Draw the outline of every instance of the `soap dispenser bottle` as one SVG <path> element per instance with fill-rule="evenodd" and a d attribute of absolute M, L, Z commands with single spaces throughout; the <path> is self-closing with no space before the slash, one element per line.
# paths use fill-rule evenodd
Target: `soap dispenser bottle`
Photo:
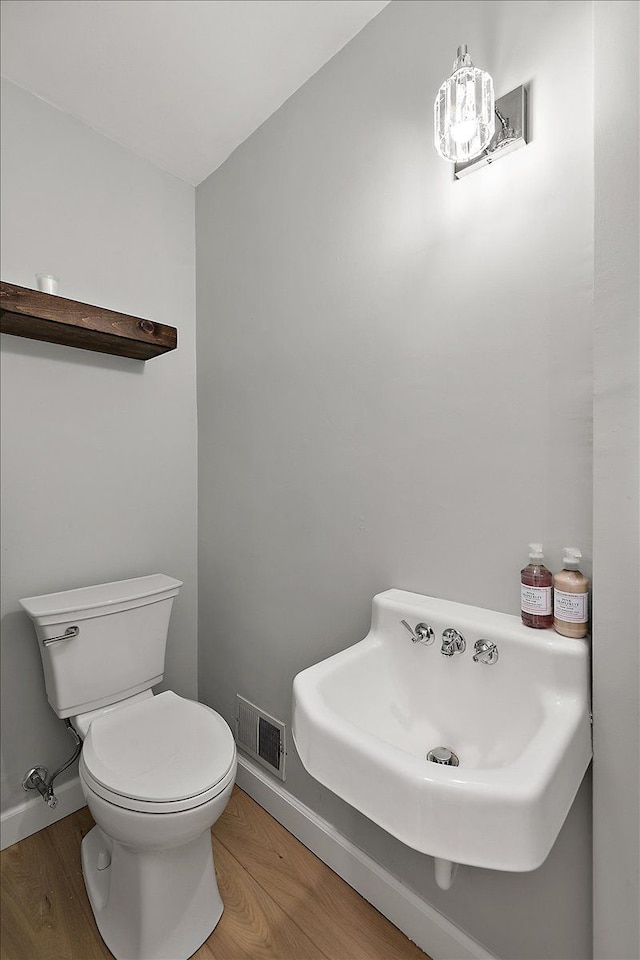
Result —
<path fill-rule="evenodd" d="M 544 558 L 541 544 L 531 543 L 529 547 L 529 563 L 521 572 L 521 615 L 522 621 L 526 626 L 539 629 L 553 627 L 554 620 L 552 602 L 552 592 L 553 578 L 551 573 L 542 562 Z"/>
<path fill-rule="evenodd" d="M 564 636 L 574 638 L 581 638 L 586 636 L 588 629 L 588 594 L 589 582 L 579 569 L 579 565 L 582 555 L 578 548 L 564 547 L 563 570 L 554 576 L 554 630 Z"/>

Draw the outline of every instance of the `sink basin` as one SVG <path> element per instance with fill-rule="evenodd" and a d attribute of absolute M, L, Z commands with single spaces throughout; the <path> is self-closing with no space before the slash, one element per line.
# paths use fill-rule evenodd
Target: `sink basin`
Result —
<path fill-rule="evenodd" d="M 408 846 L 442 860 L 507 871 L 535 870 L 546 858 L 560 830 L 591 759 L 588 641 L 563 638 L 552 630 L 527 629 L 517 617 L 394 589 L 374 597 L 371 628 L 364 640 L 298 674 L 294 680 L 292 734 L 302 763 L 312 776 Z M 466 640 L 466 650 L 445 657 L 441 653 L 443 630 L 454 627 Z M 473 660 L 475 645 L 481 638 L 496 645 L 498 657 L 491 664 Z M 427 623 L 436 635 L 432 643 L 414 642 L 402 619 L 414 630 L 418 623 Z M 459 758 L 458 767 L 427 760 L 430 750 L 445 746 Z"/>

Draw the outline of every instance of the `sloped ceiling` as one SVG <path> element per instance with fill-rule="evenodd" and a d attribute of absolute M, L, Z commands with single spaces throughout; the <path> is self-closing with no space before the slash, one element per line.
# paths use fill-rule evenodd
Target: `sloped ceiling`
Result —
<path fill-rule="evenodd" d="M 188 183 L 196 185 L 208 175 L 279 106 L 386 6 L 388 0 L 4 0 L 2 7 L 2 75 Z"/>

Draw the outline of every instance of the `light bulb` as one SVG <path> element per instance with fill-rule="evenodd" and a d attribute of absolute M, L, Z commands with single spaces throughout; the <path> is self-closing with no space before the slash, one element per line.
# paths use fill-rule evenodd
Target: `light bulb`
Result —
<path fill-rule="evenodd" d="M 472 139 L 476 134 L 477 128 L 477 122 L 474 118 L 469 120 L 463 120 L 451 123 L 450 134 L 451 138 L 458 144 L 466 143 Z"/>
<path fill-rule="evenodd" d="M 492 77 L 474 66 L 465 46 L 459 47 L 452 74 L 440 87 L 434 105 L 434 132 L 436 149 L 444 159 L 454 162 L 465 162 L 479 155 L 491 141 L 495 131 L 495 103 Z"/>

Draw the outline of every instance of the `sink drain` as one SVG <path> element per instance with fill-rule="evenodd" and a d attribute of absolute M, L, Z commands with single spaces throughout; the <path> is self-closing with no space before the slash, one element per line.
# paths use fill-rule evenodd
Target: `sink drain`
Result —
<path fill-rule="evenodd" d="M 443 765 L 458 766 L 459 764 L 459 758 L 450 748 L 441 746 L 431 749 L 427 754 L 427 760 Z"/>

